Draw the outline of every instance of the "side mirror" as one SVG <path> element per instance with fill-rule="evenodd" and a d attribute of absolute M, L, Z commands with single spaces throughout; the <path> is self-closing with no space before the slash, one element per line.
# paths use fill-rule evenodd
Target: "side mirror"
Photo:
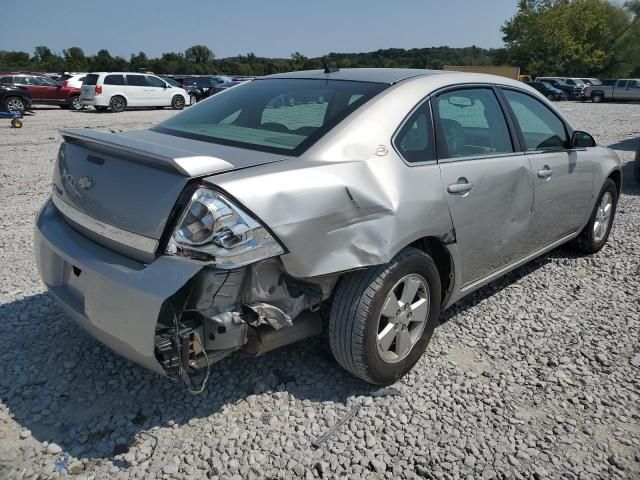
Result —
<path fill-rule="evenodd" d="M 582 131 L 574 131 L 571 140 L 571 148 L 573 149 L 584 148 L 588 148 L 598 146 L 595 140 L 589 133 Z"/>

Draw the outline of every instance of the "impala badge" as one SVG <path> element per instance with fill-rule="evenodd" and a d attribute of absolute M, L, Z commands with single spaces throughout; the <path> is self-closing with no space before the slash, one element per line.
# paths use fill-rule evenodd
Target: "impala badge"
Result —
<path fill-rule="evenodd" d="M 95 183 L 93 179 L 89 176 L 84 176 L 80 178 L 79 177 L 78 184 L 79 188 L 84 189 L 82 190 L 88 191 L 92 189 Z"/>

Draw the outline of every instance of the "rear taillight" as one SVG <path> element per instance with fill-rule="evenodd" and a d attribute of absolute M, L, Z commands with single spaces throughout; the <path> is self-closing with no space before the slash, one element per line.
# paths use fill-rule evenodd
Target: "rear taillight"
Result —
<path fill-rule="evenodd" d="M 95 95 L 103 94 L 102 93 L 102 86 L 96 85 L 95 88 Z"/>

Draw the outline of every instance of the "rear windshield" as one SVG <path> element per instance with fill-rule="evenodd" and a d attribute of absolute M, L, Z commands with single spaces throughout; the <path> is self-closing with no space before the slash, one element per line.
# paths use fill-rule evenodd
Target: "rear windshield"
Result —
<path fill-rule="evenodd" d="M 308 148 L 345 117 L 388 86 L 384 84 L 363 82 L 313 79 L 261 79 L 237 86 L 196 105 L 156 126 L 151 130 L 171 135 L 267 152 L 280 153 L 296 156 Z"/>
<path fill-rule="evenodd" d="M 95 86 L 97 83 L 99 76 L 100 75 L 94 74 L 87 74 L 83 81 L 83 85 L 91 85 Z"/>

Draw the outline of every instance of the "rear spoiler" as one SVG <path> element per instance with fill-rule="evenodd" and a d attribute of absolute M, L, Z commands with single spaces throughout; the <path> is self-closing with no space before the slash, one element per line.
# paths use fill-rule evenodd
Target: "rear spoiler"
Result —
<path fill-rule="evenodd" d="M 210 156 L 193 156 L 183 150 L 173 148 L 118 134 L 85 129 L 62 130 L 61 134 L 65 141 L 74 142 L 80 142 L 102 147 L 108 150 L 115 150 L 128 153 L 134 161 L 155 167 L 176 172 L 184 176 L 195 177 L 234 169 L 232 164 L 219 158 Z"/>

